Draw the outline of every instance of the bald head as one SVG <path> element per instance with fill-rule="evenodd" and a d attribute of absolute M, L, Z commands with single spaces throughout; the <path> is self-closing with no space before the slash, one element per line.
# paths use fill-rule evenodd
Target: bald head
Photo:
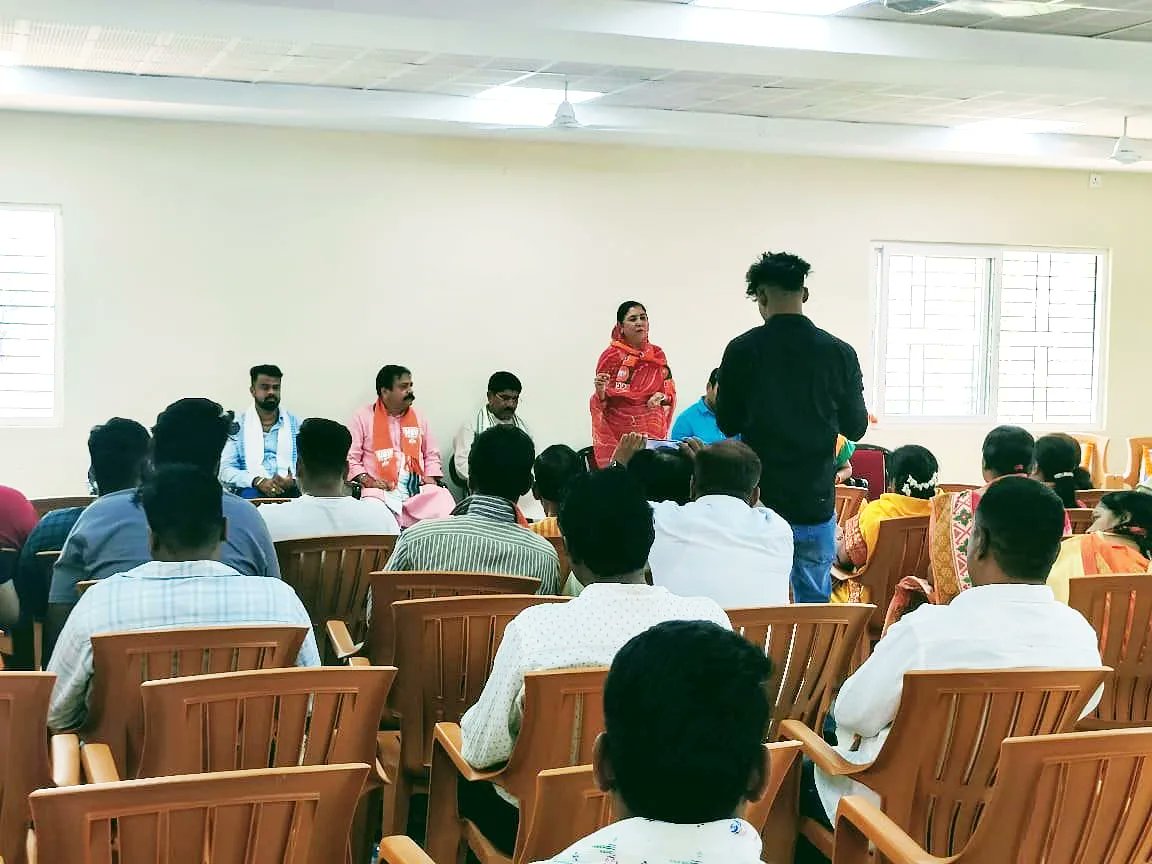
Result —
<path fill-rule="evenodd" d="M 753 450 L 742 442 L 729 440 L 710 445 L 696 454 L 693 493 L 693 498 L 699 498 L 708 495 L 725 495 L 742 499 L 752 507 L 759 501 L 759 486 L 762 468 L 761 461 Z"/>

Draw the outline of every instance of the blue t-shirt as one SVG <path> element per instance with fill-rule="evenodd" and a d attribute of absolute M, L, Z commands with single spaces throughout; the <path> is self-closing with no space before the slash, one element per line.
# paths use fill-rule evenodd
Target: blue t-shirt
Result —
<path fill-rule="evenodd" d="M 671 438 L 678 441 L 691 437 L 698 438 L 705 444 L 712 444 L 728 439 L 719 429 L 715 413 L 707 405 L 703 397 L 695 403 L 684 410 L 676 420 L 671 432 Z"/>
<path fill-rule="evenodd" d="M 49 594 L 49 603 L 73 605 L 77 602 L 76 584 L 85 580 L 98 580 L 127 571 L 151 560 L 146 515 L 135 499 L 137 490 L 131 489 L 102 496 L 85 509 L 65 542 L 61 556 L 54 569 Z M 265 524 L 256 507 L 246 500 L 222 490 L 223 514 L 226 520 L 226 539 L 220 550 L 220 561 L 245 575 L 280 577 L 275 549 Z"/>

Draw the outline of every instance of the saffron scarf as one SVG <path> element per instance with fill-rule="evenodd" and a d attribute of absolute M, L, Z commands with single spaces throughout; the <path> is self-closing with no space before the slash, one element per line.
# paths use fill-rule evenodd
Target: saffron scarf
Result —
<path fill-rule="evenodd" d="M 372 450 L 379 467 L 379 479 L 386 481 L 395 488 L 400 479 L 400 459 L 405 460 L 405 466 L 410 475 L 420 480 L 424 479 L 423 434 L 416 411 L 411 407 L 399 418 L 401 427 L 401 439 L 399 451 L 392 440 L 388 411 L 378 399 L 373 409 Z"/>
<path fill-rule="evenodd" d="M 664 351 L 647 341 L 641 349 L 633 348 L 623 341 L 621 327 L 613 329 L 611 345 L 601 354 L 595 373 L 609 375 L 605 401 L 593 394 L 590 404 L 596 462 L 602 467 L 608 463 L 621 437 L 628 432 L 638 432 L 652 439 L 664 439 L 668 435 L 675 408 L 676 388 Z M 665 399 L 661 406 L 652 409 L 647 403 L 655 393 L 664 393 Z"/>

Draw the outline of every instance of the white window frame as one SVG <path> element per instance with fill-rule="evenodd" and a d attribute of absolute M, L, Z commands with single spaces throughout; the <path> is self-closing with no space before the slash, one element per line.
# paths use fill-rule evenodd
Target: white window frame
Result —
<path fill-rule="evenodd" d="M 1101 265 L 1098 273 L 1094 325 L 1093 412 L 1091 422 L 1078 424 L 1075 431 L 1098 432 L 1105 429 L 1107 383 L 1108 323 L 1111 277 L 1111 256 L 1109 250 L 1096 248 L 1022 245 L 876 241 L 871 245 L 874 264 L 871 270 L 873 310 L 873 384 L 871 391 L 874 413 L 888 424 L 912 426 L 935 425 L 960 425 L 985 426 L 998 423 L 1000 289 L 1002 285 L 1003 258 L 1006 251 L 1058 254 L 1091 254 L 1100 257 Z M 987 360 L 982 378 L 978 383 L 983 410 L 979 414 L 959 416 L 893 415 L 884 413 L 886 344 L 888 305 L 888 258 L 893 255 L 915 255 L 987 258 L 992 262 L 984 298 L 985 322 L 981 345 Z M 1029 428 L 1058 431 L 1069 431 L 1064 423 L 1028 423 Z"/>
<path fill-rule="evenodd" d="M 0 428 L 58 428 L 63 426 L 62 390 L 64 363 L 63 338 L 64 334 L 63 255 L 62 206 L 54 204 L 47 204 L 0 201 L 0 210 L 23 210 L 50 212 L 53 216 L 55 239 L 55 283 L 54 288 L 53 375 L 52 414 L 45 417 L 0 417 Z"/>

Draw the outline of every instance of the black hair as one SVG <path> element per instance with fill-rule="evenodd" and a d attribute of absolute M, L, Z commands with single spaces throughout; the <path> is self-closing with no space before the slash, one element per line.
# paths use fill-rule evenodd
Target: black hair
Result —
<path fill-rule="evenodd" d="M 411 375 L 411 371 L 404 366 L 390 364 L 382 367 L 376 375 L 376 393 L 383 389 L 392 389 L 398 379 L 406 375 Z"/>
<path fill-rule="evenodd" d="M 496 425 L 479 434 L 474 438 L 468 459 L 470 488 L 475 493 L 494 496 L 516 501 L 531 488 L 535 449 L 532 440 L 523 430 L 511 425 Z"/>
<path fill-rule="evenodd" d="M 1057 495 L 1045 485 L 1030 478 L 1007 476 L 990 484 L 980 499 L 975 516 L 975 529 L 971 543 L 977 555 L 991 554 L 1005 575 L 1014 580 L 1040 584 L 1045 582 L 1059 553 L 1066 520 L 1065 508 Z"/>
<path fill-rule="evenodd" d="M 982 450 L 983 467 L 998 477 L 1015 474 L 1029 474 L 1034 466 L 1035 454 L 1035 441 L 1032 435 L 1024 429 L 1016 426 L 1002 425 L 991 430 L 984 440 Z"/>
<path fill-rule="evenodd" d="M 103 424 L 93 427 L 89 434 L 88 443 L 91 470 L 89 474 L 101 495 L 135 487 L 140 483 L 144 467 L 147 462 L 152 439 L 144 426 L 133 420 L 117 417 L 113 417 Z"/>
<path fill-rule="evenodd" d="M 759 485 L 762 471 L 762 463 L 756 453 L 744 442 L 728 440 L 711 445 L 700 451 L 695 457 L 695 492 L 697 497 L 709 494 L 728 495 L 748 500 Z"/>
<path fill-rule="evenodd" d="M 886 483 L 895 489 L 896 493 L 915 498 L 929 500 L 935 496 L 937 489 L 939 467 L 937 459 L 928 449 L 918 445 L 904 445 L 885 457 Z"/>
<path fill-rule="evenodd" d="M 1080 476 L 1081 449 L 1079 442 L 1070 436 L 1063 434 L 1050 434 L 1041 437 L 1035 442 L 1034 454 L 1036 471 L 1044 482 L 1051 483 L 1053 489 L 1067 508 L 1079 507 L 1076 494 L 1079 488 Z"/>
<path fill-rule="evenodd" d="M 746 275 L 747 295 L 752 298 L 756 298 L 767 289 L 777 289 L 790 292 L 800 292 L 804 287 L 805 280 L 811 271 L 811 264 L 796 255 L 784 252 L 775 253 L 769 252 L 762 255 L 749 269 Z"/>
<path fill-rule="evenodd" d="M 283 376 L 281 369 L 277 365 L 271 364 L 259 364 L 250 368 L 250 379 L 253 386 L 256 382 L 258 376 L 263 375 L 281 380 Z"/>
<path fill-rule="evenodd" d="M 150 530 L 161 544 L 171 549 L 189 549 L 209 544 L 220 539 L 224 528 L 222 490 L 215 476 L 194 465 L 184 464 L 170 464 L 159 468 L 153 476 L 142 485 L 137 497 L 145 512 Z"/>
<path fill-rule="evenodd" d="M 498 371 L 491 375 L 488 382 L 488 393 L 498 393 L 506 391 L 521 393 L 523 389 L 520 379 L 513 373 L 506 371 Z"/>
<path fill-rule="evenodd" d="M 220 404 L 206 398 L 185 398 L 173 403 L 159 414 L 153 430 L 153 458 L 156 466 L 177 463 L 191 464 L 210 474 L 216 473 L 222 451 L 234 419 L 231 412 L 224 412 Z"/>
<path fill-rule="evenodd" d="M 640 483 L 648 500 L 653 502 L 674 501 L 680 504 L 686 504 L 690 500 L 693 471 L 692 460 L 677 448 L 664 447 L 656 450 L 642 450 L 634 455 L 628 463 L 628 470 Z"/>
<path fill-rule="evenodd" d="M 1101 499 L 1101 505 L 1119 516 L 1121 520 L 1110 532 L 1129 538 L 1137 544 L 1144 558 L 1152 559 L 1152 496 L 1147 493 L 1135 491 L 1118 491 L 1104 495 Z"/>
<path fill-rule="evenodd" d="M 763 651 L 730 630 L 706 621 L 670 621 L 655 626 L 633 638 L 617 652 L 607 677 L 604 693 L 605 733 L 603 747 L 610 766 L 612 785 L 632 816 L 673 824 L 698 824 L 731 818 L 747 796 L 758 769 L 765 770 L 763 743 L 771 713 L 768 688 L 773 666 Z"/>
<path fill-rule="evenodd" d="M 719 380 L 720 370 L 719 368 L 714 368 L 711 372 L 709 376 L 707 386 L 710 388 L 716 386 Z"/>
<path fill-rule="evenodd" d="M 587 472 L 586 462 L 570 446 L 559 444 L 547 447 L 536 458 L 533 472 L 536 492 L 542 500 L 559 504 L 563 502 L 567 489 L 573 480 Z"/>
<path fill-rule="evenodd" d="M 608 580 L 642 570 L 646 565 L 654 540 L 653 514 L 642 488 L 630 472 L 613 468 L 582 475 L 572 480 L 559 513 L 559 527 L 572 561 L 582 563 L 597 577 Z"/>
<path fill-rule="evenodd" d="M 627 300 L 620 304 L 617 311 L 616 318 L 618 324 L 622 324 L 627 316 L 629 310 L 634 307 L 638 307 L 646 313 L 646 307 L 638 301 L 632 300 Z"/>
<path fill-rule="evenodd" d="M 297 437 L 297 460 L 311 472 L 323 475 L 344 475 L 347 470 L 347 459 L 352 440 L 349 430 L 342 424 L 331 420 L 320 418 L 308 418 L 301 424 Z"/>

